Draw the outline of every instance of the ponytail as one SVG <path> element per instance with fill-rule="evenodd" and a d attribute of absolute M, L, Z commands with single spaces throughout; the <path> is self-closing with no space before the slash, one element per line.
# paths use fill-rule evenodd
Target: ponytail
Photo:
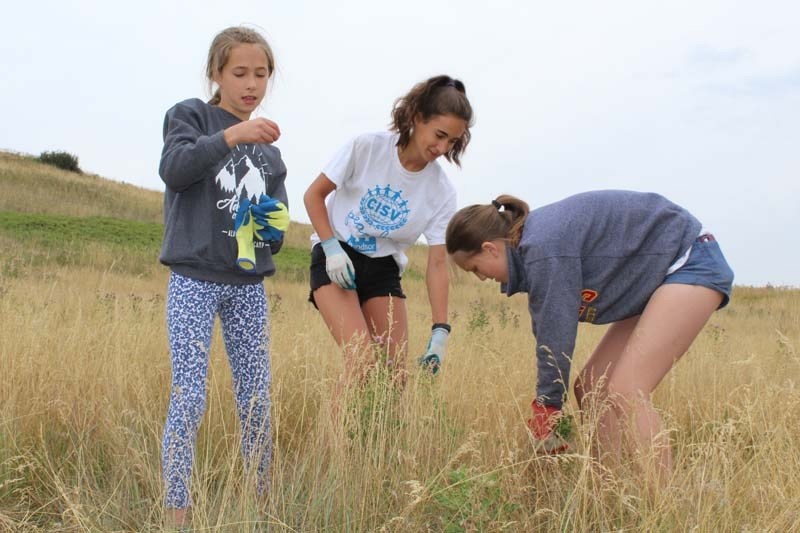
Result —
<path fill-rule="evenodd" d="M 459 251 L 471 254 L 480 252 L 482 243 L 500 239 L 507 241 L 510 246 L 515 247 L 519 244 L 526 219 L 530 211 L 529 205 L 525 201 L 510 195 L 500 195 L 489 204 L 477 204 L 463 208 L 456 213 L 448 224 L 446 235 L 446 248 L 449 255 Z"/>
<path fill-rule="evenodd" d="M 213 94 L 211 99 L 208 102 L 209 105 L 218 105 L 221 101 L 221 94 L 219 89 L 216 89 Z"/>

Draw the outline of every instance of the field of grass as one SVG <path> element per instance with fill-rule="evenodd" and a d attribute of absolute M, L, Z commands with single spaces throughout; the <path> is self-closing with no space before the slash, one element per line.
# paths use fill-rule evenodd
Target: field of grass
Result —
<path fill-rule="evenodd" d="M 266 282 L 272 317 L 274 465 L 271 498 L 262 512 L 242 473 L 231 381 L 219 330 L 212 343 L 208 409 L 200 430 L 193 487 L 195 529 L 203 531 L 787 531 L 800 529 L 800 290 L 736 287 L 730 307 L 715 314 L 689 351 L 656 392 L 655 403 L 663 412 L 672 437 L 676 466 L 669 488 L 655 500 L 642 493 L 636 472 L 626 470 L 613 480 L 599 475 L 589 456 L 590 424 L 577 424 L 572 453 L 557 457 L 536 456 L 526 438 L 525 423 L 535 383 L 533 345 L 524 298 L 500 296 L 497 286 L 455 272 L 451 294 L 452 334 L 445 367 L 434 379 L 413 370 L 408 386 L 400 395 L 378 375 L 351 401 L 339 425 L 331 422 L 329 399 L 342 362 L 338 350 L 307 297 L 306 275 L 308 226 L 294 224 L 278 260 L 282 273 Z M 0 358 L 0 531 L 159 531 L 161 522 L 160 438 L 168 399 L 170 367 L 164 320 L 167 269 L 158 264 L 160 195 L 92 177 L 65 174 L 18 156 L 0 154 Z M 421 247 L 410 254 L 415 273 L 403 281 L 408 294 L 411 357 L 421 352 L 427 339 L 429 312 L 421 276 L 426 252 Z M 599 326 L 580 326 L 575 366 L 581 365 L 605 329 Z M 42 195 L 18 191 L 52 178 L 64 202 L 41 202 Z M 131 206 L 123 213 L 104 205 Z M 100 190 L 68 196 L 71 190 Z"/>

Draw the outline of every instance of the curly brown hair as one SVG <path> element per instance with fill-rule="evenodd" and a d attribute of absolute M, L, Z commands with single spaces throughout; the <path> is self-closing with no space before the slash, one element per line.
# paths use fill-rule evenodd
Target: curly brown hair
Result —
<path fill-rule="evenodd" d="M 470 140 L 471 136 L 469 129 L 472 125 L 473 113 L 470 103 L 467 98 L 464 84 L 459 80 L 450 77 L 446 75 L 439 75 L 417 84 L 404 96 L 399 98 L 395 101 L 391 115 L 392 119 L 390 130 L 400 133 L 397 145 L 402 149 L 406 147 L 410 140 L 414 124 L 414 120 L 419 114 L 424 122 L 436 116 L 451 114 L 460 118 L 466 122 L 466 128 L 464 133 L 444 155 L 447 160 L 460 166 L 460 157 L 464 152 Z"/>

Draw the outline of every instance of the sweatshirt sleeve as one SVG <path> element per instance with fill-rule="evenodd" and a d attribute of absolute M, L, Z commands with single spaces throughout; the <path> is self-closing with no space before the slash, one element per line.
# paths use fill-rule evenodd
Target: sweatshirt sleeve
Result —
<path fill-rule="evenodd" d="M 276 172 L 270 176 L 267 186 L 267 195 L 283 202 L 291 214 L 285 182 L 287 174 L 287 169 L 283 160 L 277 147 L 271 146 L 276 151 L 278 164 Z M 285 236 L 278 241 L 270 241 L 270 248 L 273 255 L 279 253 L 284 241 Z"/>
<path fill-rule="evenodd" d="M 166 113 L 163 129 L 164 143 L 159 169 L 159 174 L 168 188 L 177 192 L 185 190 L 194 184 L 212 176 L 214 170 L 221 159 L 230 152 L 221 130 L 209 135 L 203 132 L 202 121 L 198 111 L 180 102 Z"/>
<path fill-rule="evenodd" d="M 580 259 L 572 257 L 557 257 L 539 260 L 527 266 L 528 278 L 532 284 L 529 291 L 529 307 L 533 322 L 533 329 L 536 340 L 537 380 L 537 401 L 542 404 L 561 408 L 569 387 L 569 378 L 579 319 L 580 297 L 582 279 Z"/>
<path fill-rule="evenodd" d="M 287 174 L 287 169 L 276 146 L 271 147 L 277 152 L 277 169 L 269 178 L 267 186 L 267 194 L 272 198 L 276 198 L 285 204 L 288 210 L 289 204 L 285 182 Z"/>

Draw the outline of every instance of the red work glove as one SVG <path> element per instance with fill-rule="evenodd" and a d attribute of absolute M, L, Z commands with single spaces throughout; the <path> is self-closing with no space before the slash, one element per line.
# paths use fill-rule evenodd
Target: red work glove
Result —
<path fill-rule="evenodd" d="M 556 407 L 540 405 L 535 400 L 531 403 L 533 416 L 527 420 L 527 425 L 537 451 L 549 454 L 565 453 L 569 447 L 567 440 L 571 429 L 570 418 L 563 415 L 562 411 Z"/>

